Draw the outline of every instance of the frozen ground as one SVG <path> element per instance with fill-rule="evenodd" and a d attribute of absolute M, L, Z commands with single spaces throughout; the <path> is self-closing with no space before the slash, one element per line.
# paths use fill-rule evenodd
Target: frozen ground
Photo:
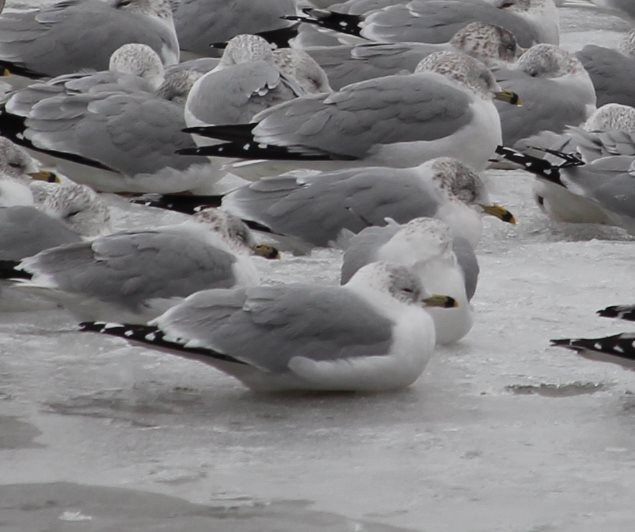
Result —
<path fill-rule="evenodd" d="M 548 347 L 549 338 L 571 335 L 605 335 L 628 329 L 628 324 L 595 317 L 594 311 L 610 304 L 632 302 L 635 295 L 635 242 L 618 229 L 554 225 L 543 217 L 531 201 L 531 178 L 520 172 L 491 172 L 487 174 L 494 198 L 510 208 L 520 221 L 516 228 L 488 219 L 479 255 L 482 272 L 476 297 L 477 325 L 459 345 L 439 350 L 420 380 L 407 390 L 389 395 L 260 396 L 249 393 L 229 378 L 205 366 L 128 346 L 122 341 L 73 332 L 74 322 L 63 312 L 2 315 L 0 322 L 0 531 L 290 531 L 357 531 L 568 532 L 633 531 L 635 482 L 635 374 L 615 366 L 585 361 L 573 353 Z M 304 281 L 336 283 L 340 254 L 322 250 L 309 259 L 292 257 L 265 267 L 271 282 Z M 614 42 L 623 22 L 584 11 L 565 11 L 566 45 L 574 48 L 587 41 Z M 116 209 L 120 228 L 149 221 L 136 210 Z"/>

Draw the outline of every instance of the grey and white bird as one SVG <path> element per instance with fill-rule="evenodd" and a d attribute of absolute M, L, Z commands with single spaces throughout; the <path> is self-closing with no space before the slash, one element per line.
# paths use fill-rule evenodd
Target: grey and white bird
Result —
<path fill-rule="evenodd" d="M 302 284 L 251 287 L 226 290 L 206 290 L 193 295 L 146 326 L 134 326 L 111 323 L 82 323 L 80 329 L 116 336 L 173 354 L 201 361 L 234 377 L 253 390 L 265 391 L 294 390 L 379 392 L 402 388 L 414 383 L 423 371 L 434 351 L 435 339 L 434 325 L 424 307 L 429 305 L 452 306 L 457 303 L 445 296 L 429 296 L 416 277 L 406 268 L 382 263 L 373 263 L 363 268 L 343 287 L 331 287 Z"/>
<path fill-rule="evenodd" d="M 512 33 L 500 27 L 474 21 L 458 31 L 448 43 L 438 44 L 416 43 L 374 43 L 368 44 L 313 47 L 306 50 L 326 72 L 332 87 L 337 90 L 349 84 L 373 78 L 402 73 L 412 73 L 423 58 L 433 53 L 443 51 L 458 51 L 472 56 L 489 66 L 504 63 L 510 63 L 516 60 L 519 49 Z"/>
<path fill-rule="evenodd" d="M 275 106 L 256 115 L 251 124 L 193 127 L 186 131 L 227 142 L 221 144 L 178 151 L 186 155 L 201 155 L 248 159 L 252 162 L 227 164 L 227 170 L 238 175 L 251 178 L 277 174 L 295 168 L 335 169 L 374 165 L 401 168 L 416 166 L 427 160 L 442 156 L 455 157 L 479 171 L 486 166 L 501 138 L 500 120 L 492 99 L 497 98 L 512 103 L 519 103 L 518 95 L 500 89 L 487 67 L 471 57 L 450 52 L 443 52 L 430 55 L 420 62 L 414 74 L 388 76 L 351 84 L 331 94 L 306 96 Z"/>
<path fill-rule="evenodd" d="M 306 16 L 292 16 L 286 18 L 311 24 L 338 32 L 379 42 L 416 42 L 439 43 L 448 42 L 457 31 L 471 22 L 477 21 L 500 26 L 512 32 L 522 47 L 528 47 L 541 42 L 559 44 L 559 30 L 558 11 L 553 0 L 496 0 L 489 2 L 482 0 L 412 0 L 408 2 L 393 2 L 389 5 L 371 9 L 360 14 L 363 9 L 355 9 L 356 14 L 345 14 L 334 11 L 308 8 L 302 10 Z"/>
<path fill-rule="evenodd" d="M 476 288 L 479 271 L 478 261 L 472 247 L 468 241 L 460 238 L 454 239 L 448 226 L 443 222 L 430 218 L 417 218 L 403 225 L 390 223 L 382 227 L 368 227 L 351 238 L 344 254 L 341 275 L 342 284 L 346 283 L 359 269 L 372 262 L 383 261 L 408 267 L 431 292 L 449 295 L 457 301 L 457 307 L 450 309 L 427 309 L 434 321 L 437 344 L 443 345 L 455 342 L 464 337 L 471 329 L 474 321 L 473 309 L 469 302 Z"/>
<path fill-rule="evenodd" d="M 223 209 L 245 220 L 255 222 L 275 234 L 288 236 L 310 246 L 326 246 L 338 240 L 343 230 L 356 233 L 371 225 L 384 226 L 387 217 L 404 224 L 418 217 L 436 217 L 451 226 L 454 237 L 463 237 L 476 247 L 480 238 L 482 226 L 481 220 L 482 214 L 489 214 L 511 223 L 516 223 L 513 215 L 505 209 L 491 202 L 486 188 L 478 174 L 457 160 L 442 158 L 426 162 L 417 168 L 388 170 L 380 167 L 370 167 L 301 176 L 291 174 L 262 179 L 231 192 L 223 198 Z"/>
<path fill-rule="evenodd" d="M 169 0 L 67 0 L 48 5 L 44 5 L 34 10 L 4 12 L 0 17 L 0 66 L 18 74 L 39 77 L 48 77 L 85 70 L 107 70 L 111 54 L 122 45 L 129 43 L 139 43 L 148 45 L 160 56 L 164 65 L 176 64 L 179 59 L 179 47 L 173 22 Z"/>
<path fill-rule="evenodd" d="M 16 268 L 31 277 L 22 283 L 19 288 L 37 293 L 62 305 L 79 319 L 124 320 L 136 323 L 144 323 L 164 312 L 171 306 L 197 291 L 210 288 L 228 288 L 258 284 L 259 276 L 250 256 L 254 254 L 273 258 L 277 258 L 277 250 L 270 246 L 256 244 L 249 230 L 240 220 L 215 209 L 204 209 L 182 224 L 114 233 L 85 242 L 73 243 L 49 249 L 23 260 Z"/>

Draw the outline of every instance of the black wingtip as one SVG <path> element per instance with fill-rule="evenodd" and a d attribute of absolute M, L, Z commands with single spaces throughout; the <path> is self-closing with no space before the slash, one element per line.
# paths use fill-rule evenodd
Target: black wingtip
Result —
<path fill-rule="evenodd" d="M 527 171 L 535 175 L 560 186 L 564 186 L 560 178 L 560 168 L 551 164 L 549 161 L 523 153 L 508 147 L 502 146 L 497 146 L 495 150 L 496 154 L 500 155 L 507 160 L 517 164 Z"/>
<path fill-rule="evenodd" d="M 550 339 L 552 348 L 554 346 L 561 347 L 573 350 L 578 352 L 583 350 L 584 348 L 574 345 L 575 339 L 567 338 L 562 339 Z"/>
<path fill-rule="evenodd" d="M 204 196 L 192 195 L 166 194 L 154 199 L 149 199 L 140 198 L 132 199 L 130 202 L 134 204 L 158 208 L 178 212 L 185 214 L 193 214 L 205 208 L 214 207 L 220 207 L 222 203 L 222 195 L 202 195 Z"/>
<path fill-rule="evenodd" d="M 630 321 L 635 321 L 635 305 L 616 305 L 607 307 L 596 312 L 600 317 L 616 318 L 625 320 Z"/>
<path fill-rule="evenodd" d="M 227 141 L 238 141 L 236 142 L 251 140 L 252 138 L 252 132 L 256 125 L 256 124 L 232 124 L 228 125 L 220 125 L 194 126 L 183 129 L 183 132 L 191 134 L 196 134 L 204 137 Z"/>
<path fill-rule="evenodd" d="M 282 17 L 287 20 L 315 25 L 341 33 L 352 35 L 360 37 L 361 28 L 359 24 L 363 20 L 363 16 L 339 13 L 327 10 L 312 8 L 303 8 L 302 11 L 307 17 L 293 15 Z"/>
<path fill-rule="evenodd" d="M 0 279 L 5 279 L 9 280 L 14 279 L 24 279 L 28 280 L 32 279 L 32 274 L 21 270 L 17 270 L 16 267 L 19 265 L 20 261 L 6 260 L 0 260 Z"/>

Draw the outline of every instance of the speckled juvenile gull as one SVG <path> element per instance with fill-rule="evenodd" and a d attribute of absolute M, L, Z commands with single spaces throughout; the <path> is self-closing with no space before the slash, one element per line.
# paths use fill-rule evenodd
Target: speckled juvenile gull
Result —
<path fill-rule="evenodd" d="M 451 156 L 463 161 L 476 169 L 484 169 L 501 139 L 500 120 L 492 99 L 498 98 L 517 103 L 517 95 L 502 91 L 487 68 L 471 57 L 450 52 L 433 53 L 421 61 L 414 74 L 389 76 L 356 83 L 328 95 L 309 95 L 275 106 L 256 115 L 251 124 L 190 128 L 189 132 L 230 142 L 179 152 L 186 154 L 245 158 L 250 162 L 227 165 L 227 170 L 244 177 L 255 177 L 278 174 L 285 169 L 304 168 L 328 169 L 375 165 L 402 168 L 416 166 L 426 160 L 442 156 Z"/>
<path fill-rule="evenodd" d="M 588 45 L 576 54 L 591 77 L 596 91 L 598 107 L 610 103 L 617 103 L 630 106 L 635 106 L 635 86 L 633 82 L 635 75 L 635 28 L 625 35 L 618 50 L 594 45 Z"/>
<path fill-rule="evenodd" d="M 383 391 L 406 387 L 416 381 L 424 369 L 434 350 L 435 334 L 432 320 L 423 305 L 455 305 L 450 298 L 429 296 L 416 277 L 407 268 L 381 263 L 374 263 L 363 268 L 343 287 L 322 287 L 309 284 L 296 284 L 228 290 L 207 290 L 193 295 L 146 326 L 136 327 L 113 324 L 83 323 L 82 329 L 118 336 L 178 355 L 203 361 L 236 378 L 253 390 Z"/>
<path fill-rule="evenodd" d="M 231 192 L 223 198 L 223 208 L 245 220 L 256 222 L 275 233 L 292 237 L 314 246 L 326 246 L 337 240 L 343 229 L 356 233 L 370 225 L 384 226 L 388 217 L 399 223 L 406 223 L 412 219 L 425 216 L 444 220 L 452 229 L 454 235 L 468 239 L 473 246 L 477 245 L 481 232 L 481 215 L 485 212 L 514 223 L 513 216 L 503 208 L 491 204 L 487 191 L 479 176 L 459 161 L 444 158 L 426 162 L 418 168 L 402 169 L 388 169 L 377 167 L 361 168 L 307 176 L 286 175 L 264 179 Z"/>
<path fill-rule="evenodd" d="M 319 47 L 306 50 L 325 70 L 332 87 L 336 90 L 351 83 L 394 74 L 414 72 L 417 65 L 423 58 L 435 52 L 444 51 L 459 51 L 475 57 L 488 65 L 503 63 L 510 63 L 516 60 L 518 49 L 515 38 L 511 32 L 502 28 L 474 21 L 458 31 L 448 43 L 440 44 L 410 43 L 384 43 L 362 44 L 354 46 Z"/>
<path fill-rule="evenodd" d="M 603 223 L 621 227 L 635 236 L 635 157 L 622 156 L 604 157 L 587 164 L 574 156 L 563 154 L 564 163 L 558 166 L 552 164 L 547 161 L 505 148 L 499 148 L 497 153 L 520 164 L 528 171 L 538 176 L 547 186 L 542 189 L 543 203 L 551 216 L 557 219 L 570 222 L 595 223 Z"/>
<path fill-rule="evenodd" d="M 185 126 L 183 102 L 191 86 L 199 76 L 198 72 L 176 71 L 173 76 L 166 72 L 163 81 L 154 93 L 146 78 L 139 76 L 143 69 L 133 72 L 105 72 L 86 77 L 62 77 L 43 84 L 36 84 L 16 92 L 6 102 L 5 111 L 0 117 L 0 132 L 22 145 L 37 153 L 39 158 L 56 167 L 74 180 L 103 191 L 146 192 L 177 192 L 208 186 L 220 177 L 210 171 L 209 161 L 204 156 L 188 160 L 174 153 L 175 149 L 195 146 L 191 136 L 182 131 Z M 140 67 L 146 63 L 134 63 Z"/>
<path fill-rule="evenodd" d="M 301 20 L 326 28 L 380 42 L 418 42 L 439 43 L 448 42 L 455 33 L 470 22 L 479 21 L 500 26 L 512 32 L 523 48 L 541 42 L 559 44 L 558 12 L 553 0 L 495 0 L 491 3 L 481 0 L 441 0 L 435 1 L 413 0 L 405 3 L 399 3 L 370 11 L 360 15 L 341 15 L 333 11 L 314 9 L 304 9 L 305 17 L 289 17 L 293 20 Z"/>
<path fill-rule="evenodd" d="M 459 247 L 464 254 L 456 255 L 453 250 L 455 248 L 449 227 L 441 221 L 429 218 L 417 218 L 403 225 L 391 223 L 382 227 L 369 227 L 352 237 L 344 255 L 341 273 L 341 283 L 346 283 L 361 267 L 373 262 L 382 261 L 405 266 L 411 269 L 429 291 L 449 295 L 457 301 L 458 307 L 450 309 L 427 309 L 434 320 L 437 344 L 444 345 L 458 341 L 469 332 L 473 324 L 473 310 L 468 300 L 473 295 L 479 272 L 478 263 L 472 247 L 462 238 Z"/>
<path fill-rule="evenodd" d="M 282 16 L 296 13 L 296 0 L 179 0 L 178 5 L 174 12 L 174 21 L 181 49 L 189 52 L 193 52 L 203 55 L 211 55 L 214 51 L 209 45 L 228 41 L 233 37 L 240 34 L 253 34 L 287 28 L 292 24 L 282 19 Z"/>
<path fill-rule="evenodd" d="M 173 22 L 169 0 L 66 0 L 52 5 L 45 5 L 35 10 L 5 12 L 0 17 L 0 66 L 6 67 L 13 72 L 30 75 L 53 76 L 85 70 L 106 70 L 112 52 L 124 44 L 132 42 L 146 44 L 159 54 L 164 64 L 178 63 L 179 49 Z"/>
<path fill-rule="evenodd" d="M 573 143 L 587 163 L 599 158 L 615 155 L 622 155 L 635 156 L 635 108 L 618 104 L 606 104 L 597 110 L 587 121 L 583 127 L 571 127 L 567 129 L 567 134 L 573 139 Z"/>
<path fill-rule="evenodd" d="M 32 275 L 32 279 L 23 283 L 20 287 L 28 289 L 41 289 L 43 295 L 60 303 L 81 320 L 122 320 L 144 323 L 160 314 L 187 296 L 202 289 L 232 287 L 257 284 L 259 279 L 256 269 L 248 255 L 252 253 L 274 256 L 277 251 L 269 246 L 256 245 L 249 230 L 241 221 L 214 209 L 205 209 L 186 222 L 176 225 L 114 233 L 86 242 L 52 248 L 23 260 L 17 268 Z"/>
<path fill-rule="evenodd" d="M 504 69 L 495 69 L 494 74 L 501 87 L 518 93 L 522 99 L 522 106 L 507 106 L 497 104 L 502 126 L 503 141 L 506 146 L 514 146 L 520 141 L 543 131 L 562 133 L 566 127 L 582 125 L 595 110 L 596 97 L 592 81 L 582 65 L 574 55 L 553 45 L 547 44 L 538 44 L 526 51 L 519 59 L 515 66 Z"/>

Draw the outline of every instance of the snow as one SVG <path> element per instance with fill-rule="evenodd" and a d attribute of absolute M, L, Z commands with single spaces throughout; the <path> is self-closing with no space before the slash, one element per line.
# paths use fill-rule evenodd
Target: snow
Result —
<path fill-rule="evenodd" d="M 481 274 L 474 302 L 477 311 L 474 329 L 460 344 L 440 349 L 417 384 L 398 393 L 374 395 L 267 396 L 250 393 L 228 377 L 198 363 L 135 347 L 117 339 L 75 332 L 73 320 L 62 310 L 0 316 L 0 530 L 338 530 L 414 530 L 479 532 L 630 531 L 633 527 L 635 374 L 620 367 L 587 361 L 571 352 L 549 347 L 549 339 L 571 335 L 599 336 L 628 330 L 628 323 L 597 317 L 594 311 L 608 305 L 632 302 L 635 292 L 634 242 L 617 228 L 553 224 L 538 210 L 531 196 L 532 177 L 520 171 L 491 171 L 486 174 L 493 199 L 509 208 L 520 222 L 516 227 L 487 218 L 479 254 Z M 333 285 L 339 278 L 340 252 L 320 249 L 311 256 L 258 263 L 269 282 L 306 281 Z M 588 41 L 605 42 L 606 34 L 615 41 L 623 22 L 583 10 L 565 10 L 565 46 L 575 48 Z M 159 220 L 113 198 L 117 227 L 160 225 L 180 218 L 168 213 Z"/>

